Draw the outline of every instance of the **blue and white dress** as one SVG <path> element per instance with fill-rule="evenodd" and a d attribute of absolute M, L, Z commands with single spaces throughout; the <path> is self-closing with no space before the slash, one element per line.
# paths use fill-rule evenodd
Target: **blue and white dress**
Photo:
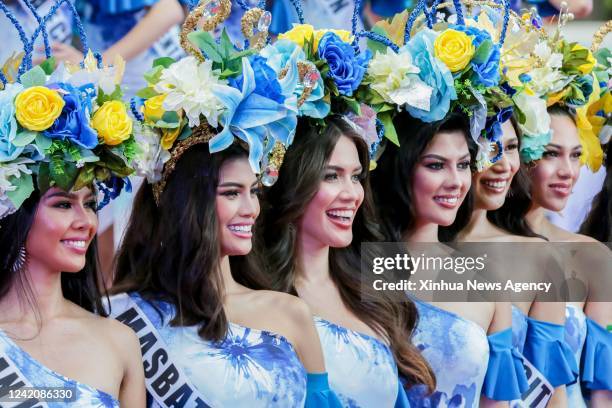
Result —
<path fill-rule="evenodd" d="M 520 356 L 512 350 L 510 329 L 488 336 L 484 329 L 476 323 L 430 304 L 416 300 L 415 303 L 419 312 L 419 321 L 413 336 L 413 343 L 419 349 L 434 371 L 437 383 L 436 390 L 429 396 L 424 385 L 414 386 L 408 392 L 408 397 L 411 407 L 478 407 L 481 395 L 497 400 L 511 400 L 518 397 L 527 384 L 520 366 Z"/>
<path fill-rule="evenodd" d="M 12 387 L 34 387 L 39 389 L 45 387 L 60 388 L 68 398 L 64 400 L 48 400 L 47 402 L 30 400 L 22 406 L 57 408 L 63 408 L 67 406 L 78 408 L 119 408 L 119 401 L 110 395 L 93 387 L 68 378 L 50 369 L 43 365 L 18 346 L 4 331 L 0 330 L 0 383 L 7 384 Z M 3 395 L 6 390 L 1 390 L 0 395 Z"/>
<path fill-rule="evenodd" d="M 341 326 L 319 317 L 314 317 L 315 324 L 319 334 L 324 354 L 326 367 L 329 374 L 330 386 L 340 399 L 344 407 L 408 407 L 405 391 L 398 377 L 398 369 L 391 350 L 387 344 L 376 338 Z"/>
<path fill-rule="evenodd" d="M 583 311 L 572 304 L 567 304 L 566 309 L 565 334 L 565 341 L 573 353 L 577 365 L 581 364 L 580 363 L 584 344 L 586 339 L 587 329 L 586 317 Z M 575 382 L 567 386 L 568 406 L 574 408 L 586 408 L 586 406 L 579 382 Z"/>
<path fill-rule="evenodd" d="M 222 342 L 204 341 L 198 334 L 198 326 L 169 326 L 175 314 L 174 305 L 160 301 L 149 301 L 134 293 L 111 296 L 111 316 L 132 328 L 140 340 L 146 379 L 148 407 L 161 407 L 177 405 L 188 407 L 228 406 L 269 407 L 333 406 L 338 406 L 336 397 L 329 389 L 326 374 L 311 375 L 307 374 L 292 345 L 285 337 L 268 331 L 258 330 L 230 323 L 228 335 Z"/>

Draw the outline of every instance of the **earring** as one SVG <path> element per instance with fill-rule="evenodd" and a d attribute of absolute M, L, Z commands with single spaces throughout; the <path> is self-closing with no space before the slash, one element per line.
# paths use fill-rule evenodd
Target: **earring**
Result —
<path fill-rule="evenodd" d="M 23 269 L 26 263 L 27 259 L 27 255 L 26 250 L 24 245 L 22 245 L 19 249 L 18 256 L 17 254 L 17 259 L 13 265 L 12 268 L 12 272 L 18 272 Z"/>

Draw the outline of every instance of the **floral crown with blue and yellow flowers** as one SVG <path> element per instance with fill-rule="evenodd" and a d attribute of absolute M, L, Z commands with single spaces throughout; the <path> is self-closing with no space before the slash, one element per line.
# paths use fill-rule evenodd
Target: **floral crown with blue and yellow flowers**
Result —
<path fill-rule="evenodd" d="M 263 9 L 264 3 L 250 9 L 244 2 L 238 2 L 245 11 L 241 21 L 242 33 L 246 39 L 243 48 L 235 45 L 224 30 L 218 40 L 209 33 L 229 16 L 231 5 L 230 0 L 204 0 L 192 9 L 183 26 L 180 45 L 191 55 L 178 61 L 168 58 L 157 59 L 152 69 L 144 75 L 149 85 L 137 94 L 143 107 L 139 110 L 134 102 L 134 114 L 141 120 L 136 126 L 136 139 L 140 148 L 134 162 L 137 173 L 153 184 L 154 198 L 158 204 L 166 182 L 180 156 L 192 145 L 208 142 L 210 153 L 218 152 L 230 146 L 236 138 L 248 145 L 250 166 L 255 173 L 260 174 L 262 183 L 269 186 L 275 182 L 286 150 L 292 142 L 299 117 L 309 117 L 315 125 L 322 123 L 336 105 L 349 106 L 357 113 L 362 113 L 355 92 L 362 82 L 370 57 L 369 52 L 359 53 L 355 37 L 345 30 L 316 30 L 303 22 L 300 1 L 292 1 L 302 22 L 273 42 L 267 36 L 272 14 Z M 371 139 L 372 145 L 378 140 L 377 136 Z"/>
<path fill-rule="evenodd" d="M 549 34 L 544 30 L 542 22 L 535 9 L 527 10 L 515 19 L 515 23 L 509 31 L 502 53 L 504 76 L 513 92 L 513 99 L 522 134 L 520 151 L 522 161 L 527 163 L 541 159 L 545 146 L 551 141 L 550 116 L 546 109 L 553 105 L 561 105 L 569 108 L 575 119 L 583 149 L 580 161 L 596 172 L 601 165 L 603 158 L 601 144 L 608 143 L 610 131 L 610 118 L 612 111 L 610 91 L 610 67 L 611 57 L 609 49 L 599 47 L 603 38 L 612 28 L 612 22 L 606 23 L 594 37 L 592 51 L 577 43 L 571 43 L 562 36 L 562 28 L 574 18 L 565 5 L 560 11 L 556 28 Z"/>
<path fill-rule="evenodd" d="M 508 2 L 456 0 L 445 2 L 437 0 L 429 7 L 426 0 L 420 0 L 410 14 L 405 11 L 386 21 L 379 22 L 369 31 L 355 32 L 355 37 L 367 37 L 367 50 L 363 53 L 370 56 L 365 76 L 353 94 L 360 105 L 365 104 L 373 109 L 383 134 L 389 142 L 399 145 L 397 134 L 393 125 L 393 117 L 401 110 L 424 122 L 442 121 L 451 111 L 460 111 L 470 117 L 470 135 L 479 147 L 476 166 L 481 170 L 501 158 L 501 123 L 509 118 L 512 112 L 513 101 L 503 87 L 500 66 L 501 50 L 510 18 Z M 480 12 L 467 16 L 464 12 L 464 4 L 476 9 Z M 445 8 L 454 8 L 455 13 L 447 17 L 439 11 Z M 492 155 L 493 146 L 497 146 L 497 154 Z"/>
<path fill-rule="evenodd" d="M 68 0 L 57 0 L 46 15 L 39 16 L 29 0 L 24 1 L 39 23 L 31 38 L 27 37 L 22 26 L 4 3 L 0 1 L 0 9 L 14 26 L 23 45 L 23 52 L 9 58 L 0 71 L 0 219 L 15 212 L 36 188 L 43 194 L 52 186 L 67 190 L 77 190 L 96 182 L 104 197 L 99 206 L 103 206 L 118 195 L 124 187 L 128 176 L 132 171 L 128 164 L 135 153 L 132 123 L 122 97 L 121 84 L 124 62 L 119 58 L 113 67 L 102 67 L 99 56 L 90 51 L 81 65 L 58 64 L 51 55 L 46 28 L 46 24 L 63 3 L 68 4 L 74 14 L 83 47 L 87 50 L 87 41 L 74 6 Z M 42 33 L 47 60 L 36 66 L 32 64 L 33 44 Z"/>

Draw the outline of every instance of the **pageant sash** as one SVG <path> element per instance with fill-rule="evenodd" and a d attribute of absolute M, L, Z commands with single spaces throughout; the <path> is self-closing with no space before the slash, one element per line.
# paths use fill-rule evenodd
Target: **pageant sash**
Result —
<path fill-rule="evenodd" d="M 172 362 L 170 353 L 158 330 L 129 295 L 124 294 L 113 296 L 110 316 L 130 327 L 137 335 L 140 343 L 146 383 L 147 392 L 161 408 L 179 407 L 208 408 L 211 406 L 191 382 L 180 366 Z"/>
<path fill-rule="evenodd" d="M 180 34 L 180 30 L 178 24 L 172 27 L 153 44 L 152 47 L 156 54 L 161 57 L 170 57 L 177 60 L 185 56 L 185 53 L 179 42 Z"/>
<path fill-rule="evenodd" d="M 11 393 L 11 390 L 15 391 L 25 387 L 33 389 L 35 388 L 22 373 L 5 352 L 0 346 L 0 408 L 46 408 L 49 406 L 44 402 L 42 402 L 35 398 L 31 398 L 26 400 L 17 398 Z"/>
<path fill-rule="evenodd" d="M 64 43 L 69 43 L 72 37 L 72 16 L 71 12 L 67 10 L 68 5 L 62 5 L 58 11 L 46 22 L 46 30 L 49 36 L 49 43 L 57 42 Z M 44 18 L 48 14 L 55 2 L 48 0 L 32 0 L 30 1 L 40 18 Z M 33 27 L 37 27 L 38 23 L 35 17 L 31 12 L 23 0 L 18 0 L 20 5 L 28 19 L 28 24 Z M 43 44 L 42 39 L 42 32 L 38 37 L 37 44 Z"/>
<path fill-rule="evenodd" d="M 511 401 L 511 408 L 545 408 L 553 393 L 554 389 L 548 380 L 527 359 L 523 358 L 523 364 L 525 369 L 529 387 L 522 395 L 521 400 Z"/>

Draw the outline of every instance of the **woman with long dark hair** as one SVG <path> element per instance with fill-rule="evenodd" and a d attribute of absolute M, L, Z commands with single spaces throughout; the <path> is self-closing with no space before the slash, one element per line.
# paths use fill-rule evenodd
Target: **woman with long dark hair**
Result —
<path fill-rule="evenodd" d="M 544 217 L 544 210 L 559 211 L 563 209 L 569 197 L 572 187 L 577 180 L 581 164 L 582 147 L 573 113 L 566 107 L 559 105 L 552 105 L 548 110 L 551 122 L 552 138 L 545 147 L 541 158 L 530 165 L 523 165 L 521 171 L 530 182 L 528 190 L 516 189 L 512 197 L 499 210 L 495 211 L 491 219 L 497 225 L 514 234 L 525 235 L 524 230 L 519 229 L 512 219 L 523 219 L 530 230 L 552 242 L 562 242 L 593 243 L 598 242 L 587 236 L 570 232 L 557 227 Z M 612 396 L 610 389 L 612 380 L 598 363 L 598 357 L 593 354 L 595 345 L 604 349 L 612 347 L 612 338 L 605 328 L 612 318 L 609 303 L 589 301 L 589 299 L 604 299 L 603 293 L 598 294 L 598 288 L 606 286 L 607 274 L 596 274 L 596 278 L 585 283 L 587 288 L 586 297 L 580 301 L 567 302 L 565 314 L 556 324 L 547 324 L 559 332 L 562 339 L 558 344 L 563 344 L 567 351 L 575 356 L 564 357 L 572 364 L 567 365 L 573 369 L 573 374 L 566 370 L 542 371 L 555 387 L 571 383 L 577 374 L 582 359 L 581 378 L 587 389 L 592 390 L 591 403 L 606 406 Z M 585 402 L 580 387 L 575 384 L 567 385 L 568 400 L 571 406 L 584 406 Z M 581 270 L 581 276 L 587 278 L 593 274 Z M 606 248 L 601 247 L 603 259 L 607 259 L 609 254 L 605 255 Z M 589 367 L 588 373 L 584 373 L 584 360 Z M 515 319 L 520 321 L 522 316 L 515 314 Z M 534 359 L 541 354 L 534 350 Z M 538 323 L 531 318 L 528 323 Z M 577 245 L 576 249 L 585 248 Z M 592 246 L 588 249 L 597 249 Z"/>
<path fill-rule="evenodd" d="M 311 308 L 323 347 L 331 387 L 339 396 L 345 406 L 388 406 L 406 404 L 404 389 L 419 383 L 432 390 L 435 382 L 431 369 L 409 341 L 417 318 L 413 302 L 396 302 L 382 294 L 363 291 L 360 278 L 360 245 L 364 242 L 380 240 L 369 185 L 369 155 L 368 146 L 349 119 L 340 115 L 333 115 L 325 119 L 324 128 L 311 127 L 307 120 L 299 121 L 294 142 L 285 155 L 278 182 L 267 191 L 265 199 L 264 240 L 269 269 L 276 290 L 299 295 Z M 403 385 L 398 379 L 397 373 L 407 381 Z"/>
<path fill-rule="evenodd" d="M 281 406 L 333 406 L 336 397 L 328 390 L 322 353 L 308 307 L 297 297 L 260 289 L 268 287 L 267 280 L 251 250 L 255 221 L 259 213 L 259 181 L 249 165 L 247 148 L 237 142 L 220 152 L 211 154 L 206 143 L 214 134 L 212 129 L 203 123 L 191 136 L 174 146 L 172 156 L 165 166 L 161 182 L 142 186 L 135 199 L 134 211 L 117 258 L 115 282 L 111 299 L 111 315 L 134 329 L 142 343 L 149 406 L 171 406 L 181 402 L 189 406 L 235 406 L 239 405 L 268 406 L 275 403 Z"/>
<path fill-rule="evenodd" d="M 608 142 L 606 146 L 606 154 L 604 163 L 606 167 L 606 175 L 602 189 L 594 198 L 591 209 L 587 217 L 581 226 L 579 232 L 584 235 L 589 236 L 601 242 L 612 242 L 612 152 L 610 148 L 612 143 Z"/>
<path fill-rule="evenodd" d="M 472 178 L 471 164 L 476 154 L 475 147 L 470 137 L 467 115 L 449 112 L 442 120 L 427 123 L 401 112 L 394 117 L 400 147 L 388 144 L 373 174 L 374 193 L 389 240 L 410 243 L 439 243 L 440 226 L 448 226 L 453 223 L 460 228 L 468 224 L 473 206 L 473 198 L 469 192 Z M 416 300 L 419 313 L 419 322 L 412 341 L 422 352 L 435 372 L 438 386 L 433 394 L 429 395 L 419 388 L 415 388 L 407 394 L 412 405 L 421 406 L 439 401 L 442 406 L 459 402 L 471 407 L 498 403 L 494 400 L 507 401 L 516 397 L 514 373 L 501 373 L 487 367 L 495 367 L 501 355 L 509 356 L 505 349 L 497 347 L 496 335 L 509 329 L 511 325 L 510 307 L 502 303 L 489 302 L 469 303 L 431 303 Z M 456 215 L 460 210 L 463 215 L 461 219 Z M 503 391 L 498 384 L 504 384 Z"/>

